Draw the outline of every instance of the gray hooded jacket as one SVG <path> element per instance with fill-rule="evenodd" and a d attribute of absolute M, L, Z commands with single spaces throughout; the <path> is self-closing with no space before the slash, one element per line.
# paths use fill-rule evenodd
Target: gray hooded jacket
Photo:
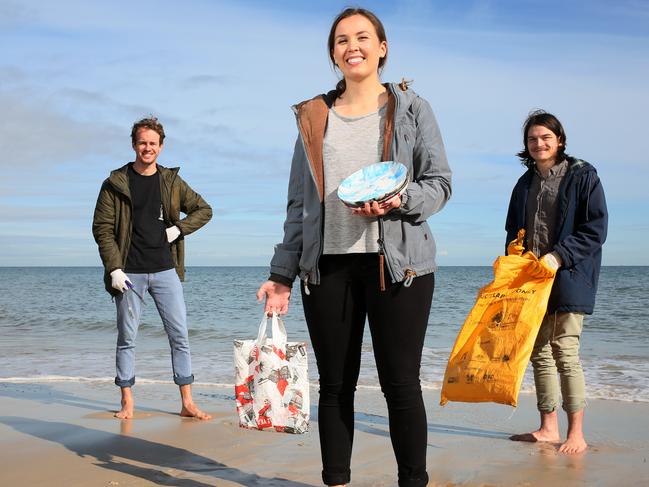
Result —
<path fill-rule="evenodd" d="M 382 159 L 400 162 L 406 166 L 412 179 L 402 197 L 402 205 L 379 218 L 379 248 L 384 255 L 391 282 L 397 282 L 436 271 L 435 242 L 426 220 L 443 208 L 451 195 L 451 175 L 441 135 L 430 105 L 403 84 L 387 83 L 388 101 L 384 132 L 384 143 Z M 283 242 L 276 245 L 270 268 L 271 274 L 291 283 L 297 275 L 307 284 L 320 284 L 318 265 L 323 246 L 323 199 L 324 189 L 323 166 L 323 142 L 329 109 L 337 96 L 333 91 L 294 106 L 299 132 L 293 156 L 288 189 L 288 199 Z"/>

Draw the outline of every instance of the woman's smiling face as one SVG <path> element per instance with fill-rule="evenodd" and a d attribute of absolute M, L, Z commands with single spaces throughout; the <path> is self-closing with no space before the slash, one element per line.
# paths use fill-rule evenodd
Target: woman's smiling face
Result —
<path fill-rule="evenodd" d="M 387 53 L 387 41 L 380 41 L 373 24 L 363 15 L 358 14 L 343 19 L 336 25 L 332 54 L 336 65 L 342 73 L 346 80 L 360 81 L 370 76 L 377 76 L 380 61 Z"/>

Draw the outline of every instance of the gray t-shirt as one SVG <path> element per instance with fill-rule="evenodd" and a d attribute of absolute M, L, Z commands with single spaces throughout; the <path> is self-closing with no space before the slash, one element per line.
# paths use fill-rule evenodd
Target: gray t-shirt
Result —
<path fill-rule="evenodd" d="M 345 206 L 337 196 L 337 189 L 342 180 L 361 168 L 380 161 L 383 147 L 383 134 L 386 104 L 376 112 L 357 117 L 346 117 L 338 114 L 333 107 L 329 113 L 323 147 L 324 177 L 324 254 L 370 253 L 378 251 L 378 219 L 353 214 L 351 209 Z"/>

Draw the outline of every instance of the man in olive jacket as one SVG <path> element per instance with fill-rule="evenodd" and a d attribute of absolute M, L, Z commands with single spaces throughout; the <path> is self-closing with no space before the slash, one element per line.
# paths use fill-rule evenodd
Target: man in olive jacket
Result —
<path fill-rule="evenodd" d="M 103 182 L 94 211 L 93 232 L 104 267 L 104 280 L 106 289 L 115 299 L 117 310 L 116 384 L 121 388 L 121 409 L 115 416 L 121 419 L 133 418 L 134 404 L 131 388 L 135 382 L 135 339 L 139 325 L 144 295 L 148 292 L 154 300 L 169 339 L 174 381 L 179 387 L 182 401 L 181 416 L 211 419 L 194 404 L 191 393 L 192 375 L 185 306 L 181 282 L 184 278 L 184 237 L 206 224 L 212 217 L 211 207 L 178 176 L 179 168 L 166 168 L 157 164 L 157 159 L 163 148 L 164 130 L 156 118 L 147 118 L 134 123 L 131 134 L 132 144 L 136 156 L 135 161 L 111 172 L 110 176 Z M 180 217 L 181 212 L 186 214 L 185 219 Z"/>

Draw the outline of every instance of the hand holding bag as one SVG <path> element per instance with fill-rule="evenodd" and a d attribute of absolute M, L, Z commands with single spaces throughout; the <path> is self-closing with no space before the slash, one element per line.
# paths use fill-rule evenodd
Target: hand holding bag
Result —
<path fill-rule="evenodd" d="M 261 321 L 257 338 L 253 340 L 234 340 L 235 384 L 236 405 L 241 427 L 250 429 L 269 430 L 296 434 L 307 432 L 310 412 L 308 375 L 306 347 L 305 342 L 288 342 L 286 331 L 282 320 L 274 313 L 272 319 L 272 337 L 267 337 L 266 332 L 268 318 L 265 314 Z"/>

